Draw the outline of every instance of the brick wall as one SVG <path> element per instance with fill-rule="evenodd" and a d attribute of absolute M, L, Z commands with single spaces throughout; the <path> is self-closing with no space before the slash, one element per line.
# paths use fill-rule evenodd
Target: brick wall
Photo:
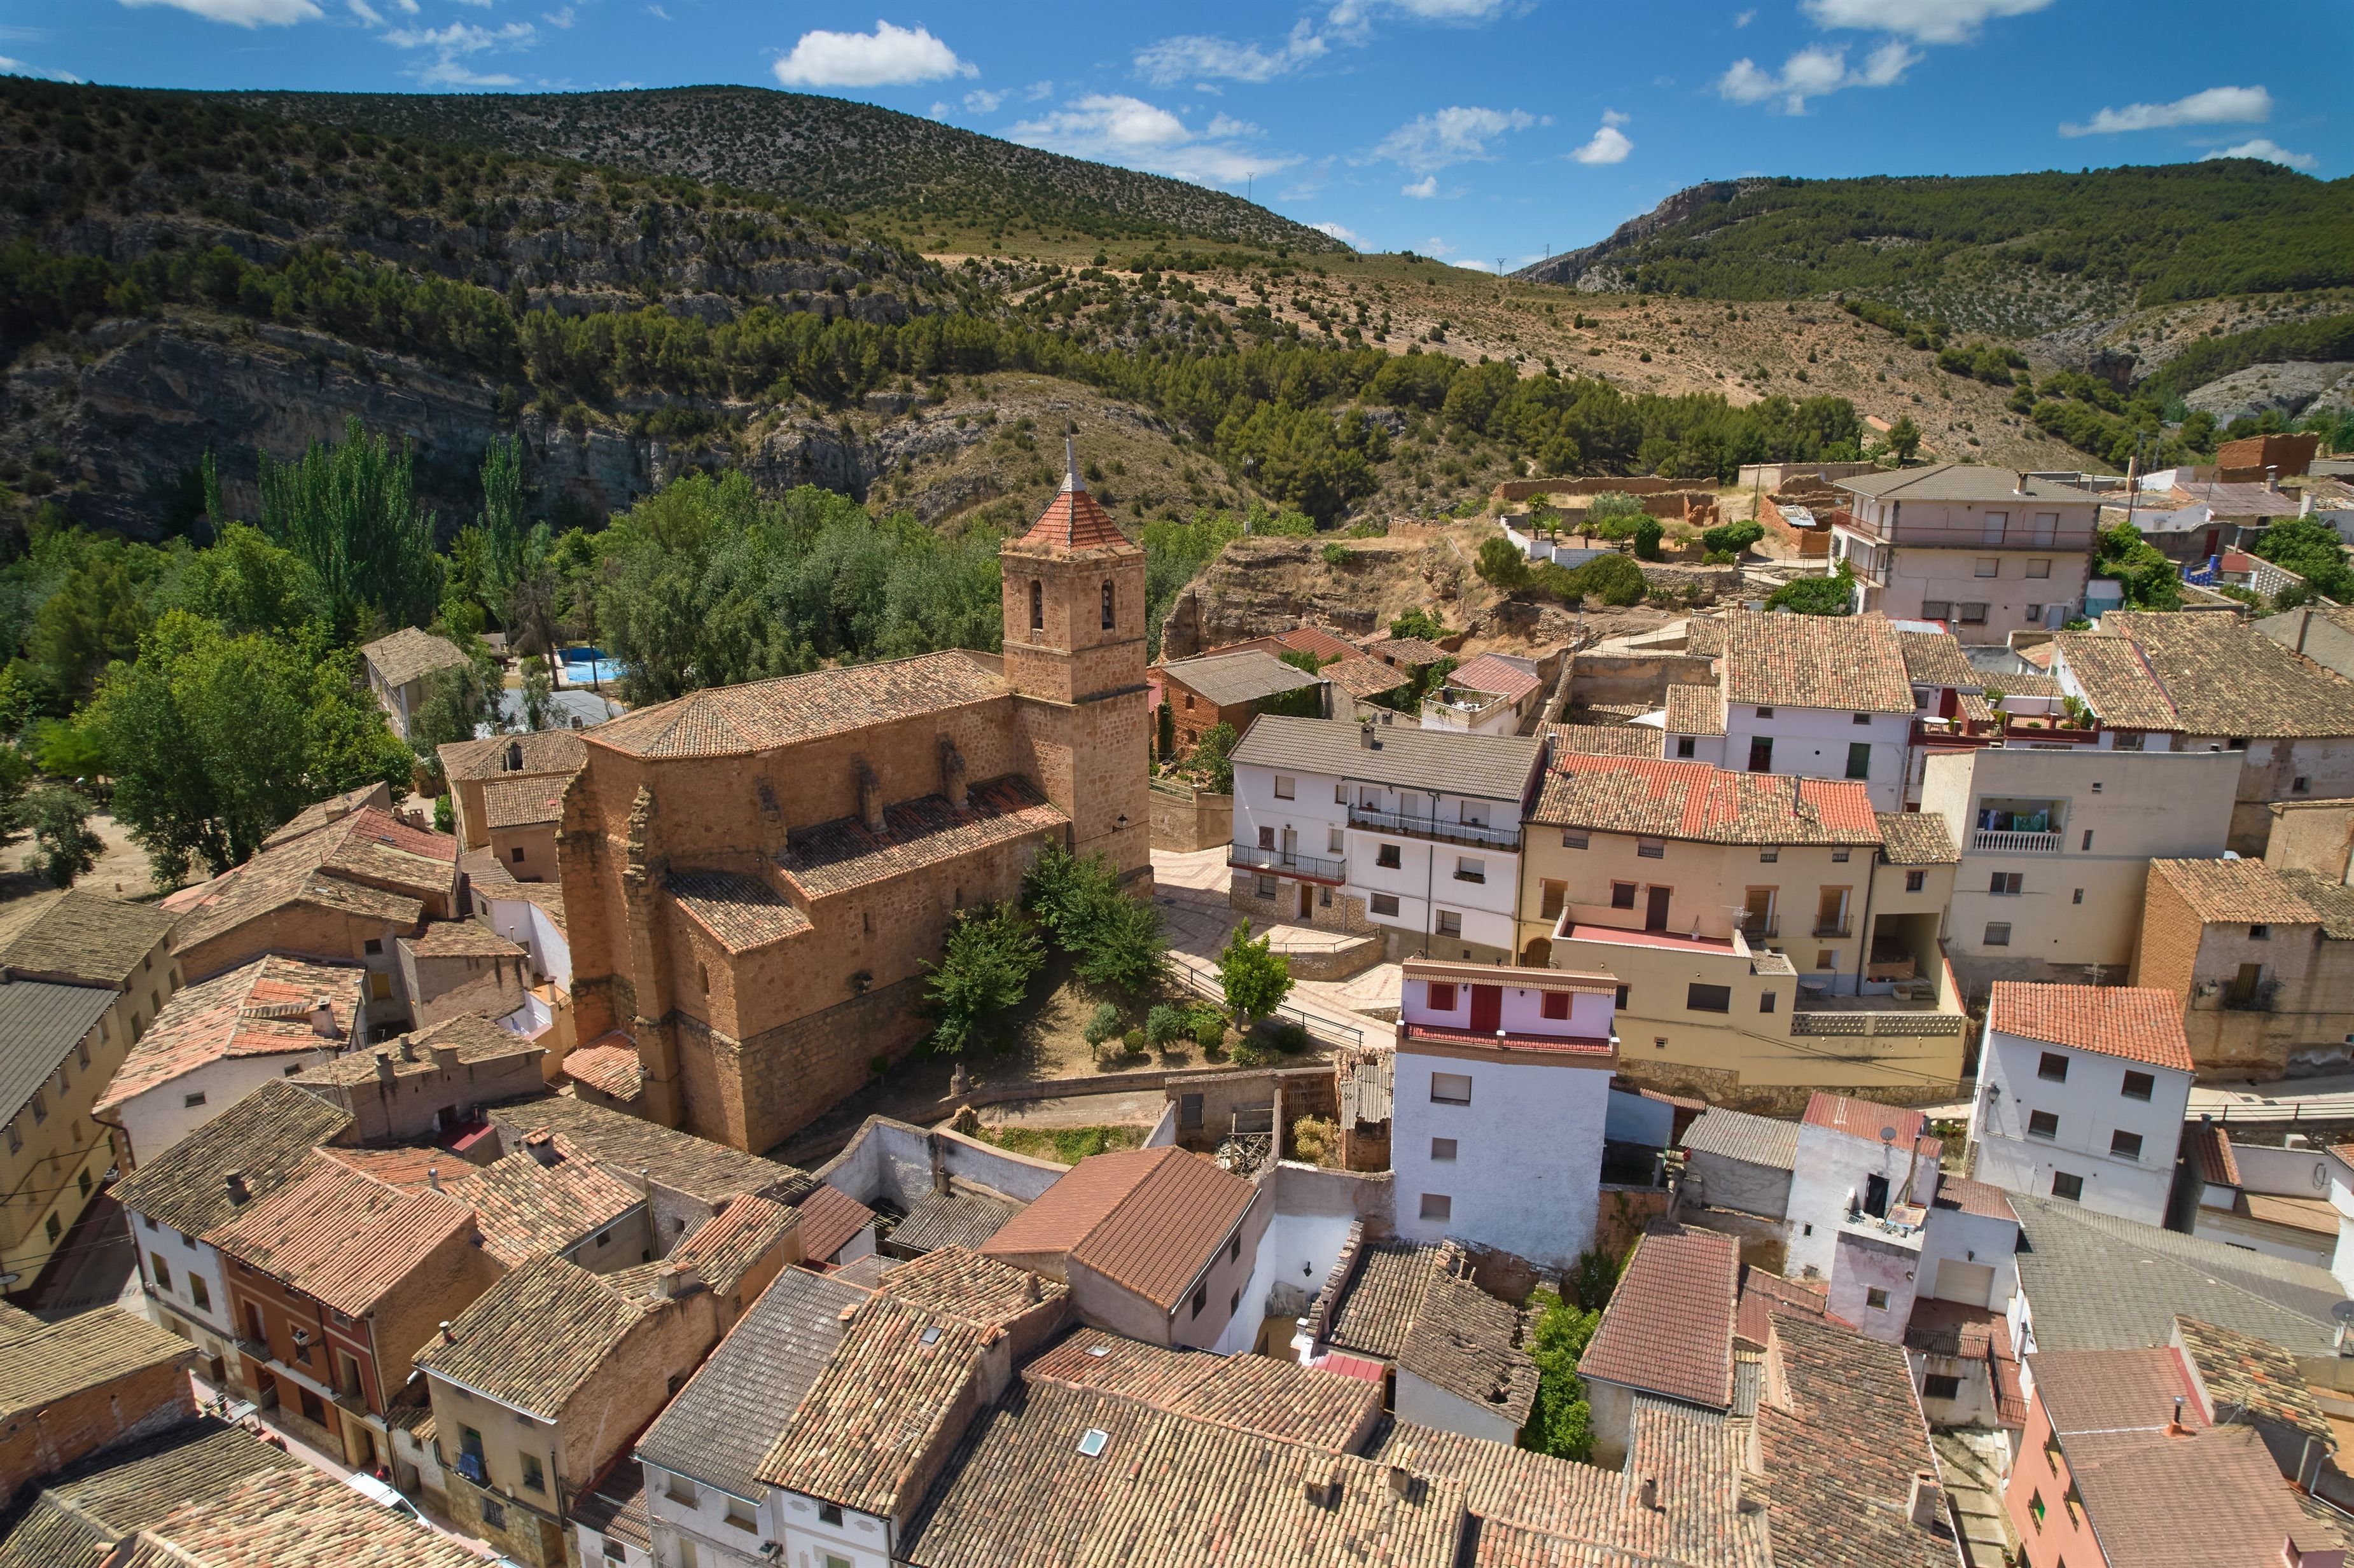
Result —
<path fill-rule="evenodd" d="M 10 1496 L 26 1484 L 48 1476 L 88 1455 L 175 1425 L 195 1415 L 193 1391 L 183 1365 L 172 1364 L 147 1369 L 74 1393 L 17 1416 L 0 1427 L 0 1497 Z"/>

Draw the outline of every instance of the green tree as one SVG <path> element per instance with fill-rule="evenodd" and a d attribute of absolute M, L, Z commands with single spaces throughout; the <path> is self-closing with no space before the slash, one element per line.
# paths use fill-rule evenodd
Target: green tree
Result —
<path fill-rule="evenodd" d="M 1238 1026 L 1246 1028 L 1250 1020 L 1272 1015 L 1294 986 L 1287 957 L 1273 952 L 1268 938 L 1251 939 L 1247 924 L 1238 925 L 1219 955 L 1218 977 L 1226 1003 L 1236 1018 Z"/>
<path fill-rule="evenodd" d="M 1895 421 L 1887 433 L 1888 446 L 1901 462 L 1910 462 L 1917 452 L 1923 439 L 1923 432 L 1908 415 L 1903 415 Z"/>
<path fill-rule="evenodd" d="M 1201 734 L 1192 759 L 1194 766 L 1206 775 L 1209 789 L 1212 793 L 1231 794 L 1233 790 L 1232 750 L 1239 742 L 1239 736 L 1232 725 L 1222 722 Z"/>
<path fill-rule="evenodd" d="M 1011 903 L 1003 903 L 958 912 L 951 920 L 940 962 L 933 968 L 926 987 L 926 1005 L 937 1022 L 929 1042 L 936 1051 L 961 1052 L 986 1025 L 1023 1001 L 1030 980 L 1044 961 L 1044 948 L 1036 931 Z"/>
<path fill-rule="evenodd" d="M 2117 580 L 2126 609 L 2168 611 L 2179 609 L 2182 602 L 2179 574 L 2175 563 L 2150 544 L 2130 522 L 2122 521 L 2095 534 L 2092 575 Z"/>
<path fill-rule="evenodd" d="M 1532 577 L 1528 556 L 1511 539 L 1499 535 L 1486 539 L 1481 543 L 1475 560 L 1475 572 L 1500 594 L 1512 594 L 1529 586 Z"/>
<path fill-rule="evenodd" d="M 217 621 L 233 634 L 249 631 L 292 632 L 322 613 L 315 581 L 301 558 L 248 524 L 229 523 L 221 525 L 216 545 L 202 550 L 184 551 L 158 591 L 156 609 L 183 609 Z"/>
<path fill-rule="evenodd" d="M 1600 1313 L 1566 1303 L 1554 1291 L 1540 1288 L 1531 1297 L 1530 1308 L 1534 1319 L 1528 1351 L 1538 1370 L 1538 1386 L 1529 1422 L 1521 1434 L 1519 1446 L 1559 1458 L 1580 1461 L 1589 1458 L 1593 1437 L 1591 1411 L 1585 1384 L 1576 1369 L 1600 1321 Z"/>
<path fill-rule="evenodd" d="M 1166 949 L 1158 906 L 1123 893 L 1113 864 L 1101 853 L 1077 857 L 1057 843 L 1044 842 L 1024 882 L 1024 905 L 1062 949 L 1076 959 L 1074 971 L 1084 982 L 1139 994 L 1160 980 Z"/>
<path fill-rule="evenodd" d="M 2335 529 L 2320 517 L 2287 517 L 2267 527 L 2250 546 L 2253 553 L 2306 578 L 2312 589 L 2341 604 L 2354 599 L 2354 573 L 2347 566 L 2348 552 Z"/>
<path fill-rule="evenodd" d="M 1824 577 L 1797 578 L 1787 583 L 1768 596 L 1765 603 L 1769 609 L 1785 609 L 1799 614 L 1824 616 L 1846 616 L 1853 609 L 1853 575 L 1850 564 L 1843 558 L 1834 571 Z"/>
<path fill-rule="evenodd" d="M 439 747 L 475 738 L 483 725 L 496 730 L 500 718 L 500 687 L 495 670 L 484 657 L 431 671 L 423 677 L 421 704 L 408 724 L 409 743 L 429 773 L 440 773 Z"/>
<path fill-rule="evenodd" d="M 525 729 L 535 732 L 551 728 L 555 714 L 553 681 L 547 659 L 534 653 L 524 660 L 521 693 L 522 715 Z"/>
<path fill-rule="evenodd" d="M 1394 618 L 1390 624 L 1390 635 L 1395 639 L 1416 638 L 1436 642 L 1449 635 L 1447 629 L 1426 610 L 1417 606 Z"/>
<path fill-rule="evenodd" d="M 105 842 L 86 825 L 95 808 L 86 797 L 69 786 L 49 782 L 29 791 L 22 804 L 22 819 L 32 833 L 36 849 L 25 863 L 55 887 L 65 888 L 93 869 Z"/>
<path fill-rule="evenodd" d="M 11 842 L 21 832 L 24 823 L 24 800 L 33 769 L 30 760 L 15 747 L 0 746 L 0 846 Z"/>
<path fill-rule="evenodd" d="M 261 528 L 275 542 L 293 551 L 309 567 L 318 584 L 327 616 L 339 636 L 348 640 L 373 617 L 392 627 L 426 624 L 440 598 L 444 565 L 435 552 L 433 522 L 415 501 L 411 456 L 405 447 L 396 455 L 386 437 L 368 435 L 354 416 L 340 447 L 314 441 L 297 462 L 281 465 L 260 454 Z"/>
<path fill-rule="evenodd" d="M 41 606 L 35 618 L 27 650 L 28 660 L 40 669 L 48 688 L 72 703 L 86 697 L 109 662 L 134 652 L 147 622 L 142 584 L 154 576 L 162 557 L 145 546 L 127 546 L 111 540 L 90 544 L 81 564 Z"/>

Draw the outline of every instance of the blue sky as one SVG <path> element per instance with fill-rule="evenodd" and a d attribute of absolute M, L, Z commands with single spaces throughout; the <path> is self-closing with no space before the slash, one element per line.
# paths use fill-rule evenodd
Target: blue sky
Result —
<path fill-rule="evenodd" d="M 1003 137 L 1229 188 L 1371 249 L 1413 249 L 1466 265 L 1517 265 L 1594 239 L 1687 184 L 1736 175 L 1971 174 L 2181 161 L 2238 151 L 2338 179 L 2354 164 L 2349 117 L 2314 63 L 2354 48 L 2354 7 L 2340 0 L 2288 0 L 2262 13 L 2171 0 L 1325 0 L 1293 8 L 1208 1 L 1182 7 L 1002 0 L 991 5 L 864 0 L 854 6 L 750 0 L 8 0 L 0 8 L 0 69 L 156 87 L 408 90 L 525 90 L 740 82 L 857 98 Z"/>

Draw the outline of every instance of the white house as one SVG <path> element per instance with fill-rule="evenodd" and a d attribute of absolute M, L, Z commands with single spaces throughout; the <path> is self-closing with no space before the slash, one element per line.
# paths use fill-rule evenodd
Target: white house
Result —
<path fill-rule="evenodd" d="M 1352 722 L 1265 715 L 1256 722 L 1235 752 L 1230 903 L 1253 919 L 1382 936 L 1389 953 L 1483 962 L 1509 961 L 1513 952 L 1523 810 L 1536 785 L 1544 749 L 1539 738 L 1356 725 Z"/>
<path fill-rule="evenodd" d="M 2204 1118 L 2187 1133 L 2184 1165 L 2190 1177 L 2189 1230 L 2195 1236 L 2321 1268 L 2335 1268 L 2346 1224 L 2334 1194 L 2354 1180 L 2354 1167 L 2340 1148 L 2317 1148 L 2298 1133 L 2285 1146 L 2234 1143 L 2226 1127 Z"/>
<path fill-rule="evenodd" d="M 2165 1219 L 2193 1071 L 2178 996 L 2158 989 L 1998 982 L 1992 986 L 1971 1128 L 1979 1179 L 2014 1192 L 2071 1201 L 2105 1213 L 2155 1225 Z"/>
<path fill-rule="evenodd" d="M 1797 1130 L 1787 1209 L 1787 1273 L 1793 1277 L 1827 1281 L 1829 1310 L 1882 1341 L 1900 1342 L 1922 1282 L 1925 1223 L 1942 1154 L 1942 1141 L 1928 1133 L 1924 1113 L 1819 1091 L 1811 1097 Z"/>
<path fill-rule="evenodd" d="M 1394 1070 L 1391 1154 L 1398 1235 L 1429 1243 L 1450 1237 L 1513 1253 L 1546 1267 L 1566 1267 L 1591 1243 L 1596 1216 L 1610 1079 L 1617 1060 L 1613 1023 L 1617 981 L 1611 976 L 1409 959 L 1404 964 Z"/>

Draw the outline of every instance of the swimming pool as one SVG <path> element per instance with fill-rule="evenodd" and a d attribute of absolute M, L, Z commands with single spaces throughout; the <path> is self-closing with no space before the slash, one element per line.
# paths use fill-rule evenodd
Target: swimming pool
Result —
<path fill-rule="evenodd" d="M 622 667 L 596 647 L 562 649 L 558 684 L 568 686 L 588 686 L 612 683 L 619 681 L 623 672 Z"/>

